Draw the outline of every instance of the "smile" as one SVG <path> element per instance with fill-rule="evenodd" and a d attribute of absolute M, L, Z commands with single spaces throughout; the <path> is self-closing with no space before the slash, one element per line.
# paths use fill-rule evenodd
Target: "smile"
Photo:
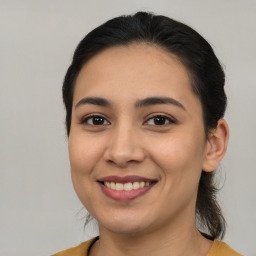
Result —
<path fill-rule="evenodd" d="M 153 180 L 141 177 L 135 176 L 117 177 L 119 176 L 110 176 L 104 178 L 100 181 L 98 181 L 99 184 L 104 194 L 112 199 L 119 201 L 123 201 L 132 200 L 148 192 L 157 182 L 156 180 Z"/>
<path fill-rule="evenodd" d="M 104 182 L 104 184 L 105 186 L 114 190 L 121 191 L 125 190 L 126 191 L 136 190 L 137 189 L 146 187 L 150 185 L 150 182 L 146 182 L 142 181 L 143 182 L 130 182 L 122 184 L 123 183 L 108 182 Z"/>

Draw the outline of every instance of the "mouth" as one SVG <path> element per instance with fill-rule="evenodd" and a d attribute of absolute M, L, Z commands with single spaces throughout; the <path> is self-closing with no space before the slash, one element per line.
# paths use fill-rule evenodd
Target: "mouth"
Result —
<path fill-rule="evenodd" d="M 142 182 L 135 181 L 137 182 L 118 183 L 111 181 L 113 182 L 104 181 L 106 182 L 102 182 L 103 185 L 111 189 L 118 191 L 129 191 L 150 186 L 153 182 L 148 182 L 140 181 Z"/>
<path fill-rule="evenodd" d="M 130 200 L 134 199 L 144 194 L 150 190 L 150 189 L 159 181 L 150 179 L 137 176 L 128 176 L 124 177 L 114 176 L 107 176 L 109 177 L 105 177 L 100 180 L 98 180 L 98 182 L 101 188 L 105 195 L 115 200 L 123 201 Z"/>

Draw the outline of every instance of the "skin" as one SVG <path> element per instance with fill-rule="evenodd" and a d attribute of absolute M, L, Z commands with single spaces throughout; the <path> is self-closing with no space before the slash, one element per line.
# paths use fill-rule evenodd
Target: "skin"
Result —
<path fill-rule="evenodd" d="M 191 255 L 206 255 L 213 243 L 200 235 L 195 226 L 195 206 L 199 179 L 202 170 L 209 172 L 215 170 L 225 153 L 228 139 L 228 128 L 225 120 L 220 120 L 216 129 L 206 139 L 203 122 L 203 115 L 201 103 L 192 91 L 190 78 L 187 70 L 175 56 L 153 45 L 141 44 L 132 44 L 128 46 L 114 47 L 106 50 L 95 56 L 84 65 L 77 79 L 74 92 L 71 128 L 69 139 L 69 150 L 72 179 L 75 190 L 82 203 L 99 224 L 100 239 L 92 248 L 90 255 L 150 255 Z M 106 196 L 102 191 L 97 180 L 110 175 L 120 176 L 137 175 L 158 181 L 147 193 L 135 199 L 126 201 L 117 201 Z M 159 104 L 146 106 L 138 108 L 134 104 L 139 100 L 155 96 L 160 97 L 169 97 L 182 104 L 183 108 L 174 104 Z M 111 107 L 79 103 L 84 97 L 102 97 L 111 103 Z M 95 125 L 92 119 L 85 119 L 92 114 L 103 117 L 103 124 Z M 163 123 L 159 125 L 154 117 L 160 115 L 165 117 Z"/>

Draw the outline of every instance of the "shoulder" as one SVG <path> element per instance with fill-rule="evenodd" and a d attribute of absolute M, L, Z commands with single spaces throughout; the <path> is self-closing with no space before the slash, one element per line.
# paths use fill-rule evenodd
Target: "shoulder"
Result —
<path fill-rule="evenodd" d="M 79 245 L 75 247 L 70 248 L 59 252 L 51 256 L 84 256 L 88 255 L 89 250 L 91 246 L 92 246 L 94 242 L 98 240 L 98 237 L 97 237 L 85 242 L 84 242 Z"/>
<path fill-rule="evenodd" d="M 224 242 L 218 240 L 214 240 L 212 247 L 208 253 L 207 256 L 242 256 L 242 255 L 233 250 L 233 249 Z"/>

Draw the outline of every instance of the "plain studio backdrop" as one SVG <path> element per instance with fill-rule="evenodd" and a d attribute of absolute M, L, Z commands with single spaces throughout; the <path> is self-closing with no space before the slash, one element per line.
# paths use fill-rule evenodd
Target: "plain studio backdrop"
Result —
<path fill-rule="evenodd" d="M 183 22 L 194 28 L 210 42 L 224 67 L 227 79 L 226 90 L 229 100 L 226 118 L 229 123 L 231 136 L 228 151 L 219 171 L 220 186 L 224 186 L 218 196 L 228 223 L 225 240 L 238 251 L 248 256 L 256 255 L 255 233 L 256 227 L 256 169 L 255 164 L 256 146 L 256 114 L 256 74 L 256 0 L 250 0 L 196 0 L 192 1 L 180 0 L 146 0 L 142 1 L 132 0 L 96 0 L 92 1 L 80 0 L 73 1 L 65 0 L 24 1 L 20 0 L 0 1 L 0 111 L 1 115 L 0 158 L 0 256 L 40 256 L 49 255 L 60 250 L 77 245 L 95 234 L 94 226 L 90 225 L 83 231 L 84 212 L 79 210 L 83 207 L 76 196 L 71 182 L 64 122 L 64 108 L 62 103 L 61 88 L 64 75 L 70 63 L 74 49 L 85 34 L 110 18 L 124 14 L 131 14 L 141 10 L 150 11 L 168 16 Z"/>

